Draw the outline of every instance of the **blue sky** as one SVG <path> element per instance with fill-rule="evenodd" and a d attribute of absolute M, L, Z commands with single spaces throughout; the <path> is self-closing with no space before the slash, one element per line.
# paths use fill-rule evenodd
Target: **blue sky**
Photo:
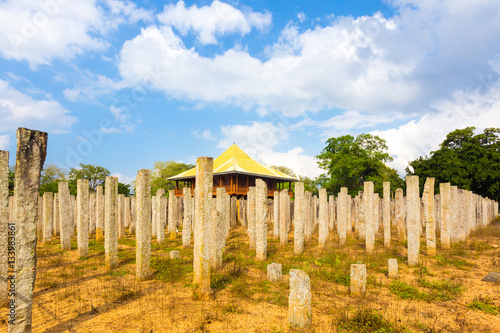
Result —
<path fill-rule="evenodd" d="M 409 161 L 436 149 L 447 133 L 457 128 L 476 126 L 480 131 L 486 127 L 500 127 L 500 4 L 497 0 L 277 1 L 197 1 L 43 0 L 2 0 L 0 4 L 0 149 L 10 151 L 14 163 L 16 128 L 23 127 L 47 131 L 50 137 L 46 163 L 68 168 L 83 163 L 98 164 L 107 168 L 123 182 L 131 182 L 140 168 L 152 168 L 155 161 L 171 160 L 194 163 L 197 156 L 217 156 L 235 142 L 252 157 L 268 165 L 286 165 L 299 174 L 313 178 L 321 173 L 314 158 L 324 147 L 326 138 L 348 134 L 373 133 L 385 139 L 394 161 L 390 164 L 402 174 Z"/>

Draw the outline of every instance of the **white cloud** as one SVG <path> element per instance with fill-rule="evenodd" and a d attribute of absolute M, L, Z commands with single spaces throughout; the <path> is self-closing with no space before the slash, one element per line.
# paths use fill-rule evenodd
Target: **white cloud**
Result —
<path fill-rule="evenodd" d="M 210 130 L 207 129 L 202 131 L 201 132 L 197 130 L 193 131 L 192 133 L 194 136 L 204 140 L 210 141 L 214 141 L 216 139 L 212 134 Z"/>
<path fill-rule="evenodd" d="M 8 135 L 0 135 L 0 150 L 7 150 L 9 148 L 10 144 L 10 136 Z"/>
<path fill-rule="evenodd" d="M 475 126 L 479 132 L 486 128 L 498 126 L 500 119 L 500 85 L 496 85 L 486 94 L 482 94 L 478 90 L 456 93 L 453 99 L 437 102 L 429 113 L 421 117 L 418 121 L 413 120 L 397 128 L 381 131 L 373 131 L 372 134 L 378 135 L 386 140 L 390 154 L 395 160 L 388 164 L 402 175 L 409 162 L 421 156 L 428 156 L 431 151 L 437 150 L 449 132 L 470 126 Z"/>
<path fill-rule="evenodd" d="M 0 53 L 5 59 L 25 60 L 29 62 L 31 68 L 35 69 L 40 65 L 49 64 L 53 58 L 59 58 L 67 60 L 86 51 L 101 51 L 107 48 L 109 44 L 101 37 L 106 33 L 117 28 L 120 24 L 129 23 L 134 23 L 141 19 L 150 21 L 153 16 L 128 1 L 107 0 L 106 2 L 94 0 L 76 1 L 59 0 L 47 1 L 15 0 L 8 0 L 0 2 Z"/>
<path fill-rule="evenodd" d="M 196 4 L 186 9 L 184 1 L 180 1 L 175 4 L 166 5 L 163 12 L 157 16 L 159 21 L 166 25 L 173 26 L 183 35 L 185 35 L 192 31 L 196 34 L 199 42 L 203 44 L 217 44 L 216 36 L 237 33 L 244 35 L 249 33 L 253 27 L 262 30 L 271 24 L 271 13 L 243 12 L 228 4 L 216 0 L 209 6 L 196 7 Z"/>
<path fill-rule="evenodd" d="M 106 134 L 118 134 L 123 132 L 119 129 L 115 127 L 100 127 L 100 132 Z"/>
<path fill-rule="evenodd" d="M 57 133 L 68 132 L 72 124 L 77 122 L 77 118 L 71 115 L 69 111 L 62 106 L 58 102 L 51 100 L 35 100 L 31 97 L 22 93 L 10 86 L 8 82 L 0 80 L 0 120 L 0 131 L 10 131 L 15 130 L 19 127 L 29 127 L 39 130 Z"/>
<path fill-rule="evenodd" d="M 204 57 L 193 48 L 186 48 L 181 38 L 174 33 L 170 26 L 151 26 L 142 30 L 141 34 L 123 45 L 119 59 L 119 67 L 122 77 L 131 84 L 146 84 L 164 92 L 170 97 L 197 102 L 211 102 L 231 104 L 246 109 L 254 109 L 263 114 L 277 110 L 286 115 L 296 116 L 308 112 L 327 109 L 356 110 L 362 113 L 406 113 L 425 112 L 434 101 L 452 96 L 455 91 L 466 89 L 495 73 L 493 64 L 500 48 L 500 7 L 496 0 L 463 1 L 444 4 L 438 0 L 413 1 L 411 7 L 400 1 L 394 3 L 398 14 L 388 19 L 378 12 L 372 16 L 352 17 L 337 17 L 327 26 L 301 32 L 296 26 L 288 25 L 277 42 L 268 48 L 269 59 L 262 60 L 239 48 L 230 49 L 213 57 Z M 189 22 L 184 29 L 193 29 Z"/>
<path fill-rule="evenodd" d="M 103 75 L 95 74 L 86 71 L 78 82 L 78 86 L 74 88 L 66 88 L 63 92 L 64 96 L 69 100 L 73 102 L 78 102 L 95 103 L 98 99 L 98 98 L 112 93 L 120 89 L 125 87 L 123 82 L 113 80 Z"/>
<path fill-rule="evenodd" d="M 131 185 L 132 183 L 135 179 L 134 177 L 129 177 L 131 176 L 124 175 L 120 173 L 113 173 L 115 174 L 111 174 L 111 176 L 116 177 L 118 177 L 118 180 L 120 183 L 127 184 Z"/>
<path fill-rule="evenodd" d="M 111 114 L 115 117 L 114 118 L 115 122 L 119 124 L 121 128 L 122 128 L 129 133 L 133 133 L 135 130 L 135 125 L 131 120 L 131 116 L 124 109 L 119 107 L 111 106 L 110 109 Z"/>
<path fill-rule="evenodd" d="M 306 18 L 306 17 L 305 13 L 301 12 L 300 11 L 297 15 L 297 19 L 298 18 L 300 22 L 304 22 Z"/>
<path fill-rule="evenodd" d="M 217 146 L 223 149 L 227 149 L 231 144 L 235 143 L 252 158 L 267 165 L 283 165 L 290 168 L 298 175 L 314 178 L 322 173 L 313 157 L 303 154 L 304 150 L 300 147 L 295 147 L 285 152 L 276 151 L 276 147 L 282 142 L 288 140 L 288 133 L 285 126 L 279 125 L 275 125 L 269 122 L 254 122 L 250 125 L 221 126 L 221 130 L 223 137 L 219 142 Z"/>

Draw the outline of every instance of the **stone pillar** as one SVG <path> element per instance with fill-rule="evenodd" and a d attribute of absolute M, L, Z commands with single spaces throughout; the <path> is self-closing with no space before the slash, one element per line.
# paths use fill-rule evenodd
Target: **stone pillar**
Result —
<path fill-rule="evenodd" d="M 71 238 L 73 234 L 73 228 L 71 220 L 71 211 L 69 191 L 68 182 L 58 182 L 58 199 L 60 226 L 60 234 L 61 250 L 71 250 Z"/>
<path fill-rule="evenodd" d="M 191 238 L 192 218 L 192 206 L 191 189 L 187 187 L 183 187 L 183 193 L 184 201 L 183 199 L 184 207 L 184 214 L 183 223 L 182 238 L 183 246 L 188 248 L 191 244 L 190 236 Z"/>
<path fill-rule="evenodd" d="M 451 244 L 450 231 L 450 212 L 451 188 L 450 183 L 440 183 L 440 198 L 441 214 L 440 218 L 441 230 L 440 235 L 441 247 L 445 249 L 450 248 Z"/>
<path fill-rule="evenodd" d="M 152 206 L 151 210 L 152 210 L 151 218 L 152 232 L 152 237 L 156 237 L 157 226 L 156 225 L 157 215 L 156 211 L 157 213 L 156 204 L 157 206 L 156 200 L 156 196 L 152 196 L 151 204 Z"/>
<path fill-rule="evenodd" d="M 38 200 L 40 175 L 46 157 L 47 133 L 29 130 L 20 127 L 17 131 L 17 149 L 15 169 L 14 195 L 15 215 L 15 237 L 15 267 L 15 273 L 14 280 L 9 279 L 11 283 L 15 282 L 15 292 L 10 301 L 14 303 L 15 311 L 14 317 L 8 316 L 8 333 L 31 332 L 32 328 L 32 303 L 36 272 L 36 264 L 37 260 L 36 251 L 37 236 L 36 225 L 38 210 L 37 204 Z"/>
<path fill-rule="evenodd" d="M 100 241 L 104 240 L 104 212 L 105 208 L 104 201 L 103 189 L 102 185 L 100 185 L 96 187 L 96 241 Z"/>
<path fill-rule="evenodd" d="M 232 196 L 230 199 L 230 224 L 233 229 L 236 225 L 237 215 L 237 198 L 236 196 Z"/>
<path fill-rule="evenodd" d="M 136 202 L 136 198 L 135 196 L 131 196 L 130 198 L 131 214 L 131 223 L 130 230 L 132 234 L 135 234 L 136 223 L 137 217 Z"/>
<path fill-rule="evenodd" d="M 287 228 L 288 222 L 287 220 L 289 216 L 288 217 L 288 212 L 287 205 L 289 204 L 288 199 L 288 190 L 285 189 L 280 192 L 280 212 L 279 216 L 280 232 L 280 245 L 285 247 L 288 243 L 288 232 Z"/>
<path fill-rule="evenodd" d="M 318 198 L 315 194 L 312 198 L 312 202 L 313 220 L 313 227 L 315 230 L 317 223 L 318 225 Z"/>
<path fill-rule="evenodd" d="M 88 208 L 89 214 L 89 234 L 91 234 L 95 232 L 96 228 L 96 194 L 94 193 L 90 193 L 89 196 L 89 210 Z"/>
<path fill-rule="evenodd" d="M 309 241 L 311 239 L 313 231 L 313 227 L 312 206 L 312 195 L 309 191 L 305 191 L 304 194 L 304 201 L 303 205 L 304 215 L 304 237 L 305 241 Z"/>
<path fill-rule="evenodd" d="M 267 266 L 267 277 L 269 281 L 274 282 L 278 282 L 282 280 L 282 264 L 272 263 L 268 265 Z"/>
<path fill-rule="evenodd" d="M 294 240 L 294 254 L 299 255 L 304 252 L 304 240 L 305 218 L 305 213 L 304 190 L 304 182 L 296 182 L 295 185 L 295 212 Z"/>
<path fill-rule="evenodd" d="M 89 181 L 86 179 L 78 179 L 77 182 L 77 241 L 79 254 L 80 258 L 88 256 L 89 230 Z"/>
<path fill-rule="evenodd" d="M 434 196 L 434 183 L 435 179 L 431 177 L 426 179 L 424 187 L 423 199 L 424 207 L 424 214 L 426 238 L 427 252 L 428 256 L 436 256 L 436 237 L 435 228 L 436 230 L 435 221 L 435 209 L 434 205 L 435 201 Z"/>
<path fill-rule="evenodd" d="M 366 235 L 366 225 L 365 210 L 365 206 L 366 202 L 365 201 L 366 196 L 363 191 L 360 191 L 358 195 L 359 196 L 358 217 L 358 238 L 363 241 L 365 241 Z"/>
<path fill-rule="evenodd" d="M 151 200 L 151 171 L 147 169 L 142 169 L 138 171 L 136 181 L 136 209 L 137 213 L 136 244 L 136 279 L 139 281 L 147 280 L 151 274 L 150 264 L 151 248 L 151 235 L 152 227 L 150 222 L 151 220 L 152 209 Z"/>
<path fill-rule="evenodd" d="M 334 229 L 335 223 L 335 215 L 336 213 L 335 208 L 335 204 L 336 204 L 334 195 L 330 195 L 328 199 L 329 213 L 328 212 L 329 216 L 328 224 L 329 232 L 332 233 Z"/>
<path fill-rule="evenodd" d="M 467 237 L 470 235 L 471 231 L 475 230 L 474 229 L 474 215 L 473 217 L 474 210 L 474 206 L 473 195 L 472 191 L 467 191 L 467 197 L 466 201 L 467 205 L 467 209 L 466 213 L 467 215 L 467 219 L 466 224 L 467 222 Z"/>
<path fill-rule="evenodd" d="M 175 195 L 175 190 L 170 190 L 169 192 L 168 209 L 168 226 L 169 238 L 171 239 L 175 239 L 176 235 L 177 215 L 178 211 L 177 206 L 177 201 Z"/>
<path fill-rule="evenodd" d="M 397 259 L 388 259 L 388 278 L 397 278 L 398 276 L 398 264 Z"/>
<path fill-rule="evenodd" d="M 365 249 L 367 253 L 374 253 L 375 238 L 375 234 L 374 203 L 373 196 L 374 187 L 373 182 L 369 181 L 365 181 L 364 186 L 363 197 L 364 207 L 365 231 L 366 231 L 365 238 Z"/>
<path fill-rule="evenodd" d="M 164 223 L 167 219 L 167 211 L 165 199 L 165 189 L 158 189 L 156 193 L 156 225 L 155 223 L 156 231 L 156 237 L 158 244 L 163 244 L 165 239 Z M 173 194 L 170 192 L 176 192 L 173 190 L 169 192 L 169 196 Z M 173 201 L 172 199 L 168 201 Z M 169 213 L 171 210 L 169 208 Z"/>
<path fill-rule="evenodd" d="M 451 186 L 450 189 L 450 225 L 449 223 L 450 231 L 450 238 L 451 244 L 455 244 L 459 242 L 459 238 L 458 229 L 459 225 L 458 221 L 459 217 L 458 210 L 459 205 L 458 200 L 458 186 Z"/>
<path fill-rule="evenodd" d="M 54 236 L 59 235 L 60 235 L 60 221 L 59 214 L 60 216 L 59 207 L 59 193 L 54 193 L 54 197 L 53 201 L 54 205 L 53 210 L 53 230 Z"/>
<path fill-rule="evenodd" d="M 275 190 L 274 194 L 274 198 L 273 205 L 274 203 L 273 220 L 273 237 L 274 239 L 278 239 L 280 234 L 280 223 L 279 225 L 280 219 L 279 220 L 280 212 L 279 206 L 280 202 L 280 192 Z"/>
<path fill-rule="evenodd" d="M 0 307 L 6 307 L 8 304 L 8 277 L 9 265 L 8 261 L 9 229 L 9 160 L 9 152 L 0 150 Z M 51 197 L 53 193 L 46 192 L 44 197 L 48 202 L 49 193 Z M 49 212 L 52 213 L 52 209 L 50 208 Z M 50 233 L 48 239 L 50 242 Z"/>
<path fill-rule="evenodd" d="M 366 265 L 364 264 L 351 264 L 350 269 L 350 295 L 360 295 L 365 294 L 366 290 L 366 278 L 367 280 Z"/>
<path fill-rule="evenodd" d="M 43 243 L 50 243 L 53 229 L 53 192 L 45 192 L 43 195 L 43 204 L 44 208 L 43 210 L 44 214 L 43 227 L 43 231 L 42 235 L 43 239 Z"/>
<path fill-rule="evenodd" d="M 255 187 L 251 186 L 248 190 L 247 197 L 247 209 L 248 223 L 248 227 L 249 243 L 250 249 L 255 249 Z"/>
<path fill-rule="evenodd" d="M 119 194 L 118 197 L 117 216 L 118 214 L 118 238 L 124 238 L 125 236 L 125 195 L 123 194 Z"/>
<path fill-rule="evenodd" d="M 467 222 L 467 191 L 459 188 L 458 193 L 458 211 L 459 215 L 458 222 L 458 233 L 459 241 L 461 242 L 465 242 L 466 238 Z"/>
<path fill-rule="evenodd" d="M 290 288 L 288 308 L 288 321 L 291 327 L 300 329 L 308 327 L 311 325 L 312 318 L 311 307 L 311 301 L 310 280 L 308 275 L 303 271 L 296 269 L 291 269 L 289 273 L 290 277 Z"/>
<path fill-rule="evenodd" d="M 319 191 L 319 215 L 318 219 L 319 225 L 319 233 L 318 244 L 320 248 L 324 248 L 326 244 L 326 241 L 328 237 L 328 212 L 327 193 L 325 188 L 321 188 Z"/>
<path fill-rule="evenodd" d="M 195 224 L 194 236 L 193 283 L 199 288 L 195 292 L 201 294 L 202 297 L 209 296 L 210 298 L 213 293 L 210 286 L 210 257 L 212 226 L 211 218 L 212 210 L 213 169 L 213 158 L 209 157 L 201 157 L 197 159 L 196 168 L 195 209 L 195 216 L 194 220 Z"/>
<path fill-rule="evenodd" d="M 214 202 L 215 203 L 212 207 L 211 222 L 212 226 L 211 251 L 211 266 L 212 270 L 216 271 L 222 268 L 222 256 L 224 247 L 225 235 L 225 230 L 223 214 L 221 211 L 225 205 L 224 196 L 220 197 L 219 195 L 222 194 L 222 189 L 225 193 L 225 188 L 218 187 L 216 191 L 220 200 L 215 199 Z"/>
<path fill-rule="evenodd" d="M 131 225 L 131 197 L 125 197 L 125 227 L 130 229 Z"/>
<path fill-rule="evenodd" d="M 389 248 L 391 240 L 391 209 L 390 186 L 390 182 L 383 182 L 383 217 L 384 239 L 384 246 Z"/>
<path fill-rule="evenodd" d="M 413 266 L 418 265 L 419 261 L 420 243 L 420 208 L 419 185 L 419 180 L 418 176 L 406 176 L 406 183 L 407 213 L 408 235 L 408 265 Z"/>
<path fill-rule="evenodd" d="M 347 193 L 348 189 L 346 187 L 342 187 L 337 200 L 337 220 L 339 241 L 340 245 L 344 245 L 346 241 L 348 224 L 347 217 L 347 208 L 348 210 L 347 203 L 348 199 L 347 198 Z"/>
<path fill-rule="evenodd" d="M 118 195 L 118 177 L 107 176 L 105 183 L 105 236 L 104 240 L 105 254 L 105 265 L 107 270 L 111 270 L 117 267 L 118 263 L 118 224 L 117 217 Z"/>
<path fill-rule="evenodd" d="M 374 218 L 373 216 L 374 222 L 374 234 L 377 235 L 379 231 L 380 227 L 380 198 L 379 193 L 373 193 L 372 198 L 373 196 L 373 206 L 374 212 L 373 210 Z"/>
<path fill-rule="evenodd" d="M 223 218 L 224 218 L 225 232 L 225 237 L 228 237 L 229 235 L 231 225 L 230 216 L 230 209 L 231 202 L 230 195 L 228 194 L 226 194 L 224 200 L 225 198 L 225 210 Z"/>
<path fill-rule="evenodd" d="M 267 259 L 267 185 L 264 181 L 260 179 L 256 179 L 255 207 L 256 212 L 255 216 L 256 252 L 256 257 L 257 261 L 263 261 Z"/>

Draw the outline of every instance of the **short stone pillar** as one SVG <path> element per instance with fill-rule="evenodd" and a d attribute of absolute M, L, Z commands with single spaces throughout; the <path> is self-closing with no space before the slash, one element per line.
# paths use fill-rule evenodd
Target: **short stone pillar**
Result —
<path fill-rule="evenodd" d="M 105 239 L 104 243 L 105 251 L 105 266 L 107 270 L 112 270 L 118 266 L 118 224 L 117 217 L 118 195 L 118 177 L 106 176 L 105 187 L 106 188 L 105 195 Z"/>
<path fill-rule="evenodd" d="M 420 243 L 420 230 L 421 226 L 420 209 L 419 184 L 419 176 L 407 176 L 406 179 L 407 217 L 408 239 L 407 245 L 408 251 L 408 265 L 413 266 L 418 265 L 419 261 Z"/>
<path fill-rule="evenodd" d="M 272 264 L 267 265 L 267 277 L 269 281 L 274 282 L 278 282 L 282 280 L 282 264 L 274 263 L 270 263 Z"/>
<path fill-rule="evenodd" d="M 290 277 L 290 290 L 288 308 L 288 322 L 292 328 L 302 329 L 310 326 L 312 321 L 311 302 L 310 280 L 308 275 L 303 271 L 296 269 L 291 269 L 289 273 Z"/>
<path fill-rule="evenodd" d="M 195 292 L 203 298 L 211 298 L 214 292 L 211 290 L 210 275 L 211 242 L 212 230 L 212 215 L 213 167 L 213 158 L 209 157 L 201 157 L 197 159 L 196 168 L 195 208 L 194 229 L 193 270 L 193 283 L 197 286 Z"/>
<path fill-rule="evenodd" d="M 169 252 L 169 255 L 170 259 L 179 259 L 180 257 L 180 252 L 177 250 L 173 250 Z"/>
<path fill-rule="evenodd" d="M 7 282 L 9 266 L 8 262 L 9 220 L 9 152 L 0 150 L 0 245 L 0 307 L 8 306 L 8 284 Z M 52 193 L 45 191 L 43 200 L 44 204 L 44 209 L 48 201 L 48 197 L 52 198 Z M 48 240 L 49 242 L 51 236 L 49 232 Z M 52 213 L 52 208 L 50 207 L 50 213 Z M 45 236 L 45 228 L 43 228 L 44 234 Z M 49 203 L 53 203 L 51 199 Z"/>
<path fill-rule="evenodd" d="M 152 207 L 151 200 L 151 171 L 147 169 L 142 169 L 138 171 L 136 181 L 136 210 L 137 214 L 136 223 L 136 277 L 137 281 L 143 281 L 149 278 L 151 273 L 150 267 L 151 245 L 151 235 L 152 231 L 151 220 Z"/>
<path fill-rule="evenodd" d="M 23 332 L 32 332 L 32 304 L 36 273 L 36 248 L 37 238 L 36 223 L 38 212 L 38 205 L 40 174 L 46 157 L 47 139 L 47 133 L 20 128 L 17 131 L 17 148 L 15 168 L 14 194 L 15 216 L 15 272 L 13 281 L 9 273 L 8 283 L 15 283 L 15 292 L 10 301 L 14 308 L 14 318 L 9 315 L 8 326 L 8 332 L 12 333 Z"/>
<path fill-rule="evenodd" d="M 366 265 L 364 264 L 351 264 L 350 273 L 350 295 L 361 295 L 365 294 L 366 290 L 366 278 L 367 280 Z"/>
<path fill-rule="evenodd" d="M 88 256 L 89 232 L 89 180 L 85 179 L 78 179 L 77 182 L 77 241 L 79 254 L 80 258 Z"/>
<path fill-rule="evenodd" d="M 267 256 L 267 186 L 265 182 L 260 179 L 256 179 L 255 204 L 255 225 L 256 257 L 257 261 L 262 261 L 266 260 Z"/>
<path fill-rule="evenodd" d="M 398 276 L 398 264 L 397 259 L 388 259 L 388 277 L 391 278 L 397 278 Z"/>

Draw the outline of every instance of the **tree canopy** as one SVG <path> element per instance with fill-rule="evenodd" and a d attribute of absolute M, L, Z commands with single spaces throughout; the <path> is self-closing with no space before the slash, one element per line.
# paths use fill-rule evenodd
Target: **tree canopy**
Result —
<path fill-rule="evenodd" d="M 429 157 L 420 157 L 410 163 L 417 175 L 421 176 L 421 187 L 426 177 L 435 177 L 436 181 L 436 191 L 438 188 L 438 184 L 448 182 L 463 189 L 470 190 L 477 194 L 493 199 L 498 200 L 500 195 L 500 128 L 486 128 L 483 133 L 474 135 L 475 127 L 468 127 L 464 129 L 458 129 L 448 134 L 438 150 L 431 152 Z M 406 173 L 409 174 L 408 168 Z"/>
<path fill-rule="evenodd" d="M 85 179 L 89 180 L 89 189 L 91 192 L 95 192 L 97 186 L 105 184 L 106 177 L 110 175 L 110 171 L 102 166 L 87 164 L 80 163 L 78 168 L 70 168 L 69 175 L 69 179 Z"/>
<path fill-rule="evenodd" d="M 151 189 L 152 195 L 156 195 L 156 191 L 161 188 L 167 192 L 171 190 L 175 189 L 175 181 L 167 181 L 167 178 L 171 177 L 195 167 L 196 166 L 192 164 L 188 164 L 172 161 L 156 161 L 153 168 L 152 172 Z"/>
<path fill-rule="evenodd" d="M 326 188 L 328 193 L 336 195 L 340 192 L 340 187 L 347 187 L 350 194 L 354 195 L 363 189 L 364 181 L 373 181 L 375 192 L 381 193 L 383 181 L 391 181 L 391 189 L 394 190 L 399 187 L 403 187 L 404 183 L 395 170 L 386 166 L 385 163 L 393 160 L 387 152 L 387 146 L 385 140 L 379 137 L 368 134 L 361 134 L 356 137 L 349 135 L 329 138 L 326 142 L 326 146 L 317 157 L 320 168 L 324 169 L 326 172 L 318 177 L 316 183 L 323 188 Z"/>

